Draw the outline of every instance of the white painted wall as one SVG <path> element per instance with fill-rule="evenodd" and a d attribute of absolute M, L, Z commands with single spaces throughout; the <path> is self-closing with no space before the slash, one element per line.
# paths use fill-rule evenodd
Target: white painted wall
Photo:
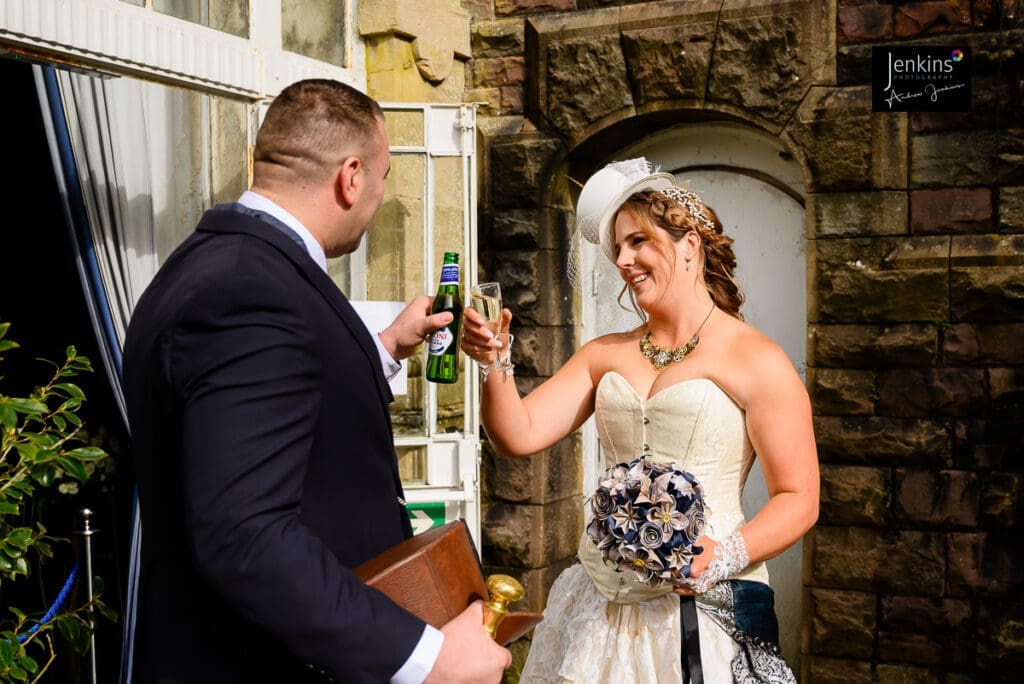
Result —
<path fill-rule="evenodd" d="M 685 125 L 652 135 L 615 154 L 610 160 L 643 156 L 685 181 L 718 213 L 727 235 L 733 237 L 738 266 L 736 276 L 747 298 L 742 311 L 747 321 L 782 345 L 803 378 L 806 364 L 806 268 L 803 206 L 797 197 L 802 196 L 803 182 L 800 166 L 790 159 L 776 139 L 754 130 L 730 124 Z M 593 273 L 593 282 L 583 284 L 582 309 L 585 341 L 610 331 L 631 329 L 640 322 L 635 314 L 622 310 L 615 301 L 623 284 L 615 269 L 597 247 L 584 242 L 583 274 Z M 802 544 L 798 544 L 767 563 L 775 592 L 783 654 L 795 671 L 799 671 L 801 576 Z M 584 492 L 588 491 L 603 467 L 592 418 L 584 427 Z M 744 504 L 748 519 L 767 502 L 767 488 L 756 462 L 745 489 Z"/>

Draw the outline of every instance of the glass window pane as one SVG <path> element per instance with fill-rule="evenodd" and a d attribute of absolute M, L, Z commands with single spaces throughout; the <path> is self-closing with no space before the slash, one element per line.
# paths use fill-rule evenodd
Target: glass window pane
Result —
<path fill-rule="evenodd" d="M 210 99 L 211 151 L 211 205 L 224 202 L 234 202 L 248 188 L 249 182 L 248 150 L 249 146 L 249 123 L 252 110 L 246 103 L 219 97 L 206 96 Z"/>
<path fill-rule="evenodd" d="M 425 145 L 424 122 L 424 114 L 422 110 L 392 110 L 387 113 L 386 126 L 390 145 L 394 147 L 421 147 Z"/>
<path fill-rule="evenodd" d="M 152 159 L 154 224 L 157 255 L 161 263 L 192 231 L 206 208 L 219 201 L 235 201 L 248 185 L 248 107 L 245 103 L 178 88 L 147 84 L 148 109 Z"/>
<path fill-rule="evenodd" d="M 423 156 L 393 154 L 391 158 L 391 171 L 386 181 L 385 198 L 371 225 L 366 238 L 367 250 L 367 266 L 366 291 L 368 300 L 400 301 L 407 302 L 424 292 L 424 269 L 423 258 L 425 166 Z M 403 436 L 422 436 L 426 435 L 425 412 L 425 352 L 411 356 L 407 362 L 407 395 L 396 396 L 391 408 L 395 434 Z"/>
<path fill-rule="evenodd" d="M 342 67 L 347 67 L 347 50 L 345 24 L 345 3 L 338 0 L 286 0 L 281 3 L 282 45 L 285 50 Z"/>
<path fill-rule="evenodd" d="M 159 12 L 241 37 L 248 37 L 249 27 L 248 0 L 153 0 L 153 8 Z"/>
<path fill-rule="evenodd" d="M 465 267 L 469 257 L 464 251 L 463 171 L 461 157 L 441 157 L 432 159 L 434 166 L 434 254 L 435 262 L 433 272 L 439 274 L 444 251 L 460 252 L 461 293 L 465 302 L 469 278 Z M 438 385 L 437 399 L 438 403 L 437 430 L 442 433 L 464 431 L 465 406 L 466 356 L 460 353 L 460 372 L 458 381 L 452 384 Z"/>
<path fill-rule="evenodd" d="M 427 446 L 396 446 L 400 477 L 404 485 L 422 485 L 427 483 Z"/>

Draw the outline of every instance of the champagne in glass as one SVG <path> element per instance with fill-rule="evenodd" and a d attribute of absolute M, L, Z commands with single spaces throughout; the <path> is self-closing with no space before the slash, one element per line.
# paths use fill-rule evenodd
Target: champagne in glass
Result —
<path fill-rule="evenodd" d="M 487 328 L 497 335 L 500 327 L 502 304 L 500 285 L 496 282 L 485 282 L 476 284 L 471 288 L 470 299 L 470 306 L 483 316 Z"/>

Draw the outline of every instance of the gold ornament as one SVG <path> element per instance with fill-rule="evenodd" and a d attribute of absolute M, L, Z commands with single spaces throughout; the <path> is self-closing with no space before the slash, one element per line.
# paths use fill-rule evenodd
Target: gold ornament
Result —
<path fill-rule="evenodd" d="M 653 344 L 650 340 L 650 330 L 641 338 L 639 345 L 642 356 L 650 361 L 655 370 L 659 371 L 671 364 L 683 360 L 700 342 L 699 333 L 715 309 L 714 302 L 711 309 L 692 337 L 686 344 L 676 347 L 665 347 Z"/>

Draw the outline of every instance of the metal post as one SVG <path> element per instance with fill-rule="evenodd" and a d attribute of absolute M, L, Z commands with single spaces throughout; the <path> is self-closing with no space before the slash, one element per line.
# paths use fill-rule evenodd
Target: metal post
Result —
<path fill-rule="evenodd" d="M 79 511 L 79 528 L 78 532 L 82 537 L 82 544 L 84 560 L 85 580 L 86 592 L 90 602 L 93 597 L 93 576 L 92 567 L 91 536 L 99 530 L 93 529 L 91 520 L 93 513 L 90 509 L 84 508 Z M 95 638 L 95 620 L 91 606 L 89 610 L 88 622 L 90 630 L 90 640 L 89 655 L 91 679 L 91 684 L 97 684 L 97 672 Z"/>

